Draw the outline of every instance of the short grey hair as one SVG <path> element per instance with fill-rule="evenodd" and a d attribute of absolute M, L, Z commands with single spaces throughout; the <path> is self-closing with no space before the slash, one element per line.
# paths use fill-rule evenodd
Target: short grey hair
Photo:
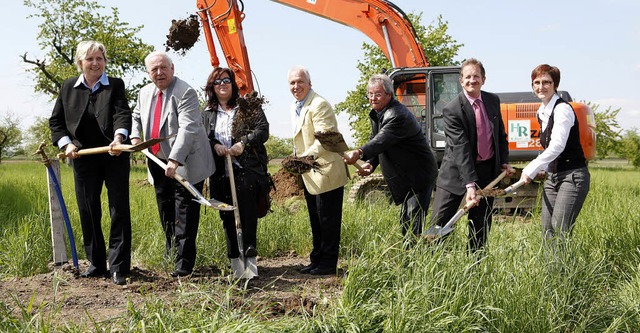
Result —
<path fill-rule="evenodd" d="M 394 91 L 393 89 L 393 85 L 392 81 L 387 75 L 383 74 L 373 74 L 368 81 L 367 89 L 368 89 L 376 85 L 382 85 L 384 90 L 387 94 L 393 95 Z"/>
<path fill-rule="evenodd" d="M 105 62 L 107 62 L 107 52 L 105 47 L 102 43 L 95 41 L 81 41 L 77 46 L 75 55 L 74 59 L 79 72 L 82 73 L 82 61 L 86 58 L 87 54 L 92 53 L 96 51 L 101 51 L 105 59 Z"/>
<path fill-rule="evenodd" d="M 299 65 L 295 65 L 293 66 L 292 66 L 288 73 L 288 76 L 290 76 L 294 73 L 302 72 L 304 76 L 308 83 L 311 83 L 310 73 L 309 73 L 308 69 L 303 66 Z"/>
<path fill-rule="evenodd" d="M 172 60 L 166 52 L 162 51 L 154 51 L 150 53 L 145 57 L 145 68 L 146 66 L 148 72 L 149 68 L 149 63 L 153 57 L 160 56 L 162 57 L 166 60 L 168 61 L 169 65 L 173 65 L 173 64 Z"/>

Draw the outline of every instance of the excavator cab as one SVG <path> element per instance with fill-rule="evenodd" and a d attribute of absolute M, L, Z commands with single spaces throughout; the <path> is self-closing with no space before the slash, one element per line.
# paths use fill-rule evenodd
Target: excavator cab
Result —
<path fill-rule="evenodd" d="M 440 161 L 444 153 L 445 141 L 443 110 L 445 105 L 458 96 L 462 89 L 459 80 L 459 67 L 427 67 L 425 68 L 402 68 L 393 70 L 389 75 L 393 81 L 397 99 L 406 106 L 415 115 L 431 144 L 432 148 Z"/>

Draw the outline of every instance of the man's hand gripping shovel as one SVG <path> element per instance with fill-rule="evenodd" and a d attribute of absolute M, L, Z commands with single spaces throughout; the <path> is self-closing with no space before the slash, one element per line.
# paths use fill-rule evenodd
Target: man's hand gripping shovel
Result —
<path fill-rule="evenodd" d="M 212 198 L 208 200 L 191 184 L 183 177 L 177 173 L 173 177 L 183 186 L 194 196 L 194 200 L 203 205 L 209 207 L 213 208 L 217 210 L 228 211 L 234 210 L 235 207 L 231 205 L 225 203 Z M 151 160 L 161 167 L 165 170 L 167 169 L 167 165 L 162 161 L 154 155 L 147 149 L 143 149 L 142 152 L 145 155 Z"/>
<path fill-rule="evenodd" d="M 454 227 L 456 222 L 466 213 L 475 206 L 474 202 L 469 202 L 456 212 L 456 213 L 444 226 L 440 226 L 436 224 L 432 225 L 429 229 L 422 234 L 422 237 L 430 241 L 433 241 L 437 239 L 445 236 L 455 230 Z M 501 174 L 485 187 L 482 191 L 484 192 L 488 191 L 497 185 L 506 175 L 508 171 L 503 171 Z M 480 195 L 477 199 L 481 199 L 484 196 Z"/>
<path fill-rule="evenodd" d="M 227 153 L 226 158 L 226 163 L 228 174 L 230 181 L 230 186 L 234 215 L 237 237 L 238 249 L 240 254 L 239 258 L 239 265 L 232 265 L 233 272 L 235 279 L 250 279 L 258 276 L 256 257 L 245 257 L 243 239 L 243 234 L 238 205 L 235 181 L 231 156 Z"/>
<path fill-rule="evenodd" d="M 116 151 L 127 152 L 134 152 L 141 151 L 161 142 L 165 140 L 175 136 L 175 134 L 167 137 L 151 139 L 134 145 L 130 144 L 124 144 L 116 145 L 112 148 L 109 146 L 96 147 L 92 148 L 82 149 L 77 152 L 79 156 L 91 155 L 95 154 L 108 153 L 112 149 Z M 66 155 L 64 153 L 60 153 L 57 155 L 59 159 L 63 159 Z"/>

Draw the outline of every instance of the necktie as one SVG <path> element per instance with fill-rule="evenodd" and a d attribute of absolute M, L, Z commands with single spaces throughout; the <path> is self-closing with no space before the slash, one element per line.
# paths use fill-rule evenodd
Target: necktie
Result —
<path fill-rule="evenodd" d="M 296 101 L 296 115 L 299 116 L 301 111 L 302 105 L 302 101 Z"/>
<path fill-rule="evenodd" d="M 473 108 L 475 116 L 477 133 L 477 140 L 478 160 L 486 160 L 490 158 L 493 154 L 492 143 L 492 133 L 490 124 L 486 113 L 483 109 L 482 105 L 482 101 L 480 99 L 476 99 L 473 104 Z"/>
<path fill-rule="evenodd" d="M 162 113 L 162 91 L 159 91 L 158 94 L 157 101 L 155 106 L 154 113 L 152 129 L 151 134 L 151 139 L 159 137 L 161 117 Z M 156 144 L 151 147 L 151 151 L 155 156 L 160 149 L 160 144 Z"/>

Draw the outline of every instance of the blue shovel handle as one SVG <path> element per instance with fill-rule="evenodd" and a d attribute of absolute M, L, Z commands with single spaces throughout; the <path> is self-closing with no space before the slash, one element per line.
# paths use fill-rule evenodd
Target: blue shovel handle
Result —
<path fill-rule="evenodd" d="M 47 164 L 47 169 L 49 173 L 51 179 L 54 185 L 55 190 L 60 203 L 62 213 L 67 231 L 71 249 L 72 255 L 73 264 L 76 269 L 79 269 L 77 253 L 75 243 L 74 236 L 70 221 L 66 207 L 62 193 L 59 183 L 51 166 Z"/>

